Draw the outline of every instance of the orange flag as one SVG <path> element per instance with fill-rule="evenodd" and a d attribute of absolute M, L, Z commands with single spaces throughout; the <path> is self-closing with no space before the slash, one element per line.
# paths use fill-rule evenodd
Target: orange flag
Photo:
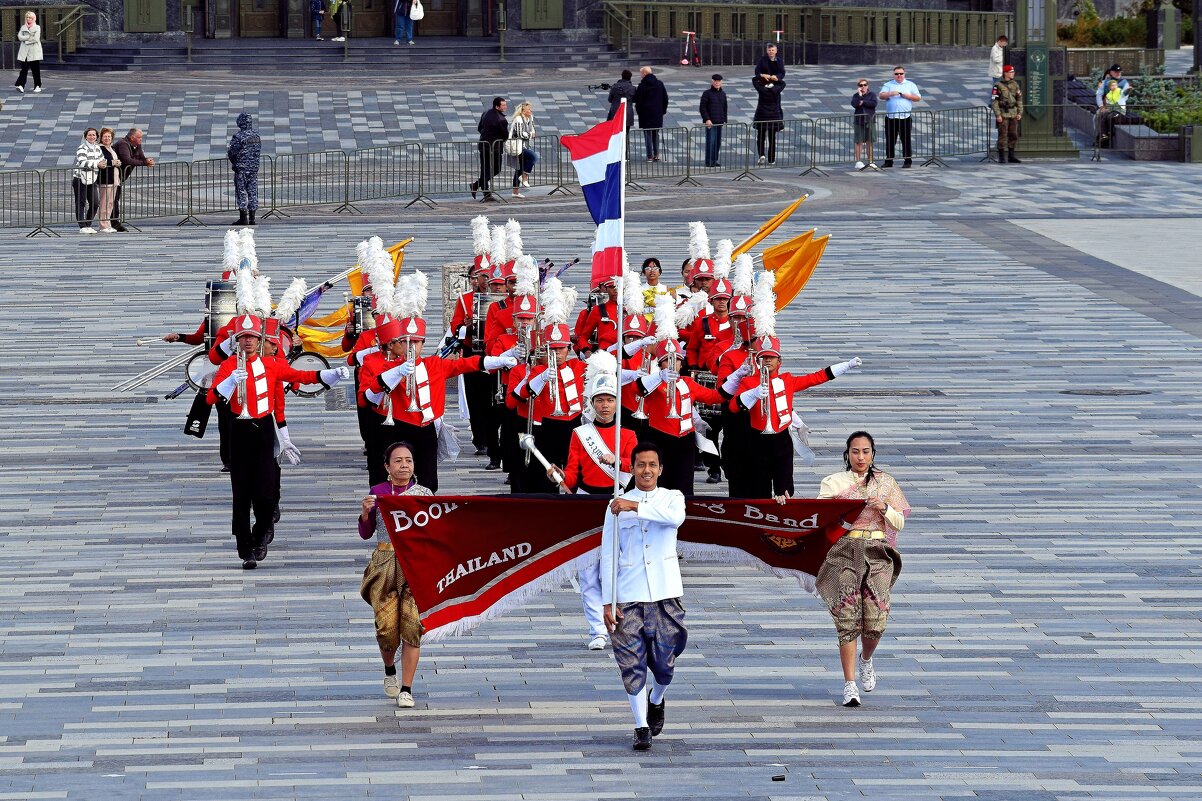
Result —
<path fill-rule="evenodd" d="M 807 241 L 791 255 L 787 262 L 776 269 L 776 307 L 778 311 L 782 309 L 797 296 L 813 274 L 829 240 L 829 235 L 813 238 L 813 230 L 807 236 Z M 767 253 L 765 253 L 765 265 L 767 265 Z"/>
<path fill-rule="evenodd" d="M 768 221 L 761 225 L 757 232 L 736 247 L 731 256 L 736 257 L 741 254 L 747 252 L 781 226 L 810 195 L 806 194 L 799 198 Z"/>

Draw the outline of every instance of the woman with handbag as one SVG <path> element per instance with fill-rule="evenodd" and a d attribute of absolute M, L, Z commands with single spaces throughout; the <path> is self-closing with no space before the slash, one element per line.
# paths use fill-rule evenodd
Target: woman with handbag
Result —
<path fill-rule="evenodd" d="M 520 191 L 522 187 L 529 188 L 529 176 L 538 160 L 538 156 L 532 147 L 535 133 L 532 117 L 532 107 L 529 101 L 520 104 L 510 124 L 508 138 L 505 145 L 506 164 L 515 169 L 512 185 L 513 186 L 512 197 L 524 198 Z"/>
<path fill-rule="evenodd" d="M 20 64 L 20 71 L 15 86 L 20 93 L 24 93 L 28 72 L 32 71 L 34 83 L 34 93 L 42 92 L 40 67 L 43 56 L 43 51 L 40 39 L 40 28 L 37 24 L 37 18 L 35 12 L 27 11 L 24 17 L 24 24 L 18 29 L 17 36 L 20 43 L 17 59 Z"/>
<path fill-rule="evenodd" d="M 414 43 L 414 20 L 424 18 L 424 11 L 419 0 L 394 0 L 395 30 L 394 46 L 398 46 L 405 40 L 411 47 Z"/>

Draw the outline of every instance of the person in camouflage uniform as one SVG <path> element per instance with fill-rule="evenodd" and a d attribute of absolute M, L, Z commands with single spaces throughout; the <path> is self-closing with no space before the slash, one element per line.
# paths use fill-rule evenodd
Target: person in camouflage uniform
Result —
<path fill-rule="evenodd" d="M 997 147 L 999 163 L 1022 163 L 1015 155 L 1015 149 L 1019 136 L 1019 122 L 1022 118 L 1023 108 L 1022 90 L 1014 77 L 1014 67 L 1006 64 L 1003 68 L 1002 78 L 993 87 L 991 104 L 998 131 Z"/>
<path fill-rule="evenodd" d="M 255 216 L 258 206 L 258 188 L 257 181 L 261 151 L 261 140 L 258 131 L 254 128 L 251 115 L 244 112 L 237 117 L 236 122 L 239 130 L 232 136 L 227 151 L 227 156 L 233 167 L 237 203 L 240 213 L 239 219 L 233 225 L 255 225 Z"/>

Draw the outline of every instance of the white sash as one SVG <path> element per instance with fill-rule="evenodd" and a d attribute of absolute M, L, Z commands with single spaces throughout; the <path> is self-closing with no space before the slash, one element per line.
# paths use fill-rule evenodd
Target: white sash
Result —
<path fill-rule="evenodd" d="M 581 442 L 586 453 L 596 466 L 604 472 L 611 480 L 615 478 L 615 472 L 618 468 L 617 459 L 612 451 L 604 441 L 597 427 L 591 423 L 579 426 L 573 430 Z M 631 477 L 630 473 L 620 472 L 619 481 L 624 486 L 628 483 Z M 610 465 L 605 463 L 602 458 L 607 455 L 615 459 L 615 465 Z"/>
<path fill-rule="evenodd" d="M 414 374 L 418 402 L 421 412 L 423 424 L 430 422 L 435 418 L 431 406 L 430 386 L 428 372 L 425 364 L 422 360 L 416 364 Z"/>

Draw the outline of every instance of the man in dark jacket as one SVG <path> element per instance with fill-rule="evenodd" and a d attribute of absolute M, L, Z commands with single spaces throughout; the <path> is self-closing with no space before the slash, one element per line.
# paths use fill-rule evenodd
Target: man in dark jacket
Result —
<path fill-rule="evenodd" d="M 502 144 L 508 137 L 509 126 L 505 114 L 507 107 L 507 100 L 502 97 L 494 97 L 492 107 L 484 112 L 478 124 L 479 138 L 478 148 L 480 167 L 480 177 L 470 185 L 473 199 L 475 199 L 479 190 L 484 190 L 483 202 L 494 202 L 498 200 L 490 190 L 490 181 L 500 171 L 502 160 Z"/>
<path fill-rule="evenodd" d="M 721 167 L 718 161 L 721 146 L 722 128 L 727 122 L 727 97 L 722 88 L 723 77 L 719 74 L 713 74 L 711 80 L 711 87 L 704 91 L 701 96 L 699 110 L 706 129 L 706 167 Z"/>
<path fill-rule="evenodd" d="M 669 103 L 669 98 L 664 84 L 655 76 L 650 66 L 643 66 L 640 71 L 641 77 L 640 83 L 634 92 L 634 104 L 638 117 L 639 127 L 644 130 L 647 161 L 659 161 L 659 133 L 664 124 L 664 119 Z"/>
<path fill-rule="evenodd" d="M 759 77 L 766 83 L 770 83 L 774 80 L 783 81 L 785 76 L 785 67 L 782 60 L 777 56 L 778 50 L 776 43 L 769 42 L 766 46 L 764 55 L 759 56 L 755 69 L 755 76 Z"/>
<path fill-rule="evenodd" d="M 121 222 L 120 202 L 122 195 L 122 189 L 130 177 L 135 167 L 140 166 L 154 167 L 155 159 L 146 156 L 142 150 L 143 130 L 136 128 L 131 128 L 127 135 L 114 144 L 114 149 L 122 165 L 120 169 L 120 184 L 117 188 L 112 211 L 113 229 L 120 232 L 128 231 Z"/>
<path fill-rule="evenodd" d="M 631 81 L 632 75 L 631 70 L 623 69 L 620 80 L 616 82 L 611 86 L 608 97 L 609 105 L 610 103 L 607 119 L 612 120 L 617 112 L 620 101 L 624 98 L 627 102 L 627 116 L 626 127 L 629 129 L 634 127 L 634 109 L 633 100 L 635 96 L 635 88 Z"/>
<path fill-rule="evenodd" d="M 259 205 L 257 180 L 261 151 L 261 141 L 259 133 L 253 126 L 252 116 L 244 112 L 236 118 L 238 130 L 231 138 L 227 151 L 227 156 L 233 168 L 237 203 L 240 213 L 239 219 L 233 225 L 255 225 L 255 215 Z"/>

